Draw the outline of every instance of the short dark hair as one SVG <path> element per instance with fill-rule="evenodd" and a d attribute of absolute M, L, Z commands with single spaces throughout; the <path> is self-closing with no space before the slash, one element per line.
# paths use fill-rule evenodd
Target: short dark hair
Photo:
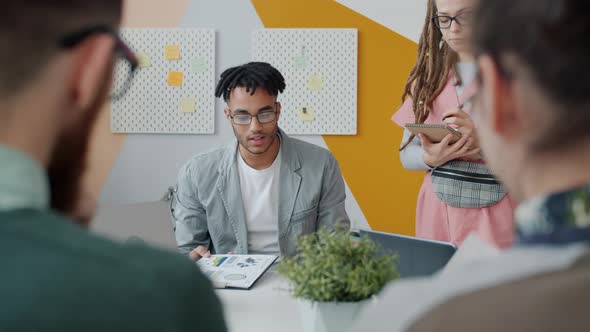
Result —
<path fill-rule="evenodd" d="M 473 33 L 476 56 L 486 54 L 492 57 L 506 78 L 510 78 L 510 72 L 504 63 L 506 55 L 515 56 L 519 63 L 524 65 L 545 95 L 553 102 L 561 107 L 560 114 L 555 114 L 555 125 L 534 144 L 537 149 L 559 148 L 570 142 L 590 138 L 588 126 L 590 122 L 590 84 L 586 83 L 590 76 L 590 21 L 587 16 L 590 11 L 590 1 L 586 0 L 485 0 L 479 2 L 474 21 Z"/>
<path fill-rule="evenodd" d="M 264 62 L 251 62 L 245 64 L 227 69 L 221 74 L 220 79 L 217 85 L 215 93 L 216 97 L 223 97 L 226 102 L 230 99 L 231 91 L 237 87 L 241 87 L 246 88 L 246 91 L 253 95 L 257 88 L 264 88 L 271 96 L 278 96 L 278 94 L 283 92 L 286 86 L 284 78 L 280 72 L 269 64 Z"/>
<path fill-rule="evenodd" d="M 0 64 L 0 97 L 10 96 L 21 89 L 41 72 L 43 67 L 60 51 L 59 45 L 60 39 L 66 35 L 91 26 L 106 26 L 116 29 L 119 25 L 122 13 L 122 0 L 102 0 L 98 1 L 78 0 L 60 0 L 56 1 L 40 0 L 7 0 L 2 3 L 2 18 L 0 22 Z"/>

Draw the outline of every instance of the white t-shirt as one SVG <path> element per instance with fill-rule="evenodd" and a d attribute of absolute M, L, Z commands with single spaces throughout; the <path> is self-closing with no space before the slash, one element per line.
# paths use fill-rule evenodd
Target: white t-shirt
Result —
<path fill-rule="evenodd" d="M 240 183 L 242 199 L 244 207 L 247 230 L 248 244 L 248 252 L 251 254 L 279 254 L 278 235 L 279 184 L 281 160 L 281 149 L 273 163 L 269 168 L 262 170 L 257 170 L 248 166 L 239 153 L 237 154 Z"/>
<path fill-rule="evenodd" d="M 477 67 L 475 62 L 463 62 L 457 64 L 457 72 L 462 81 L 462 85 L 456 86 L 456 92 L 460 97 L 466 86 L 468 86 L 475 78 L 477 71 Z"/>

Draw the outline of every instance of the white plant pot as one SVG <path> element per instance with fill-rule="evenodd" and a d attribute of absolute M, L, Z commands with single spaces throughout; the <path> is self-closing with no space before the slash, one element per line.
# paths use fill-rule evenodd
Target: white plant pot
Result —
<path fill-rule="evenodd" d="M 300 299 L 298 300 L 302 318 L 304 332 L 345 332 L 349 330 L 365 305 L 373 299 L 369 299 L 358 302 L 316 302 Z"/>

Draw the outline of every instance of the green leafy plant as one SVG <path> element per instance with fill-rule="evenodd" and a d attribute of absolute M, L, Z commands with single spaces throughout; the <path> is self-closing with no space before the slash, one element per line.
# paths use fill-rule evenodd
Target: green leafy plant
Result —
<path fill-rule="evenodd" d="M 354 302 L 364 300 L 378 293 L 386 283 L 399 277 L 395 263 L 397 256 L 393 254 L 379 255 L 380 249 L 370 238 L 353 239 L 348 231 L 338 230 L 330 232 L 324 228 L 315 233 L 303 236 L 298 240 L 298 252 L 294 257 L 282 259 L 278 267 L 278 272 L 289 280 L 293 286 L 293 296 L 313 301 L 324 302 Z"/>

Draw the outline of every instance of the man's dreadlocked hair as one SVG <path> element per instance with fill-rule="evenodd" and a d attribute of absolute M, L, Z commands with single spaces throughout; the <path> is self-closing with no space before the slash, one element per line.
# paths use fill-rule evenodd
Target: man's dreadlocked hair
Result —
<path fill-rule="evenodd" d="M 223 97 L 226 102 L 230 99 L 231 91 L 237 87 L 241 87 L 246 88 L 246 91 L 253 95 L 258 87 L 266 90 L 273 96 L 278 96 L 278 94 L 283 92 L 286 86 L 284 78 L 279 71 L 267 63 L 261 62 L 251 62 L 243 65 L 230 68 L 221 73 L 220 80 L 217 85 L 215 93 L 215 97 Z"/>
<path fill-rule="evenodd" d="M 423 30 L 418 47 L 418 53 L 417 62 L 410 74 L 404 89 L 402 97 L 402 103 L 409 97 L 412 98 L 414 114 L 416 123 L 424 123 L 432 109 L 433 102 L 445 87 L 450 71 L 455 74 L 458 84 L 460 84 L 460 79 L 457 77 L 454 69 L 458 61 L 458 55 L 443 41 L 441 32 L 433 23 L 431 18 L 437 14 L 437 10 L 435 0 L 428 0 L 428 7 Z M 406 148 L 415 137 L 413 134 L 406 143 L 401 147 L 400 151 Z"/>

